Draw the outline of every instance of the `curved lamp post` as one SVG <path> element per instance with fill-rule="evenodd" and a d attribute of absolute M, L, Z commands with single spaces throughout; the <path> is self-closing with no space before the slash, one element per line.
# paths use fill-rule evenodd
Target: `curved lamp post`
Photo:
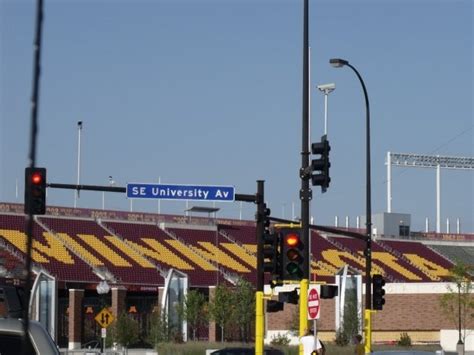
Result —
<path fill-rule="evenodd" d="M 366 109 L 366 232 L 367 240 L 365 253 L 366 259 L 366 309 L 372 309 L 371 296 L 371 238 L 372 234 L 371 201 L 371 175 L 370 152 L 370 111 L 368 95 L 365 84 L 361 76 L 354 66 L 352 66 L 347 60 L 336 58 L 332 58 L 329 62 L 333 67 L 338 68 L 346 66 L 352 69 L 357 76 L 361 84 L 364 93 Z"/>

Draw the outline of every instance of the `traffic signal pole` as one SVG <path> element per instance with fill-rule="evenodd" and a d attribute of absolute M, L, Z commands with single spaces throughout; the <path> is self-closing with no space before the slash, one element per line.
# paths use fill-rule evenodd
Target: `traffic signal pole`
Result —
<path fill-rule="evenodd" d="M 257 243 L 257 274 L 256 301 L 255 328 L 256 326 L 255 335 L 255 355 L 263 355 L 264 347 L 264 273 L 263 266 L 264 262 L 263 257 L 263 247 L 264 221 L 265 208 L 264 201 L 264 180 L 257 180 L 257 195 L 256 195 L 257 211 L 256 235 Z"/>
<path fill-rule="evenodd" d="M 300 196 L 301 204 L 301 219 L 302 237 L 304 248 L 304 255 L 303 276 L 300 285 L 300 319 L 299 332 L 300 336 L 304 335 L 305 330 L 308 329 L 307 302 L 307 296 L 310 273 L 310 231 L 309 227 L 310 209 L 310 201 L 312 198 L 312 191 L 310 187 L 310 173 L 309 169 L 310 163 L 309 138 L 309 32 L 308 28 L 309 20 L 309 0 L 304 0 L 303 47 L 303 63 L 302 116 L 302 137 L 301 168 L 300 172 L 301 184 Z M 303 354 L 301 345 L 298 353 Z"/>
<path fill-rule="evenodd" d="M 41 50 L 43 22 L 43 0 L 36 0 L 35 30 L 34 49 L 33 76 L 31 103 L 31 119 L 29 157 L 29 168 L 35 168 L 36 164 L 36 152 L 38 125 L 38 117 L 39 97 L 41 66 Z M 33 233 L 33 212 L 30 208 L 26 217 L 26 235 L 27 233 L 25 267 L 23 276 L 25 283 L 24 297 L 25 305 L 29 304 L 31 289 L 31 277 Z M 20 354 L 27 354 L 27 348 L 29 329 L 29 309 L 26 305 L 23 312 L 23 336 L 22 345 L 20 349 Z M 32 198 L 31 193 L 27 196 L 29 205 L 31 206 Z"/>

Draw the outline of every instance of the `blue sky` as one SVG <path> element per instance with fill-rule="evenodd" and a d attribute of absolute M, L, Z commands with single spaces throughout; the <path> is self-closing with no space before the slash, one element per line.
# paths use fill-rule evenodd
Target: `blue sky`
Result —
<path fill-rule="evenodd" d="M 77 121 L 83 121 L 81 159 L 81 184 L 107 185 L 110 174 L 120 187 L 130 182 L 190 184 L 235 185 L 237 193 L 255 194 L 257 179 L 265 179 L 266 199 L 276 217 L 299 215 L 302 96 L 302 0 L 239 0 L 71 1 L 45 0 L 37 165 L 48 167 L 48 182 L 75 183 L 77 174 Z M 333 69 L 327 62 L 332 57 L 345 58 L 359 70 L 367 86 L 371 107 L 373 213 L 386 211 L 386 152 L 473 156 L 473 4 L 470 0 L 353 1 L 335 0 L 331 1 L 311 0 L 310 7 L 312 141 L 318 140 L 323 131 L 324 101 L 317 84 L 336 82 L 336 89 L 329 97 L 329 138 L 331 145 L 331 186 L 324 195 L 315 187 L 310 211 L 318 224 L 333 225 L 335 215 L 343 225 L 345 216 L 349 216 L 353 227 L 357 216 L 365 215 L 365 108 L 360 84 L 351 69 Z M 33 53 L 34 0 L 0 0 L 0 202 L 22 202 L 23 170 L 27 164 Z M 436 225 L 435 170 L 393 168 L 393 212 L 412 213 L 412 230 L 423 230 L 427 216 L 433 231 Z M 453 232 L 456 218 L 460 218 L 463 232 L 474 232 L 474 172 L 443 170 L 441 176 L 442 226 L 444 231 L 449 217 Z M 55 189 L 48 192 L 49 205 L 73 206 L 73 191 Z M 77 207 L 102 208 L 102 193 L 82 192 Z M 129 210 L 130 206 L 124 195 L 108 193 L 105 198 L 106 209 Z M 239 218 L 240 203 L 219 203 L 221 216 Z M 162 201 L 161 212 L 183 214 L 185 203 Z M 134 201 L 133 211 L 157 211 L 157 201 Z M 253 220 L 255 205 L 243 204 L 242 217 Z M 18 180 L 19 198 L 14 192 Z M 189 206 L 206 204 L 192 201 Z"/>

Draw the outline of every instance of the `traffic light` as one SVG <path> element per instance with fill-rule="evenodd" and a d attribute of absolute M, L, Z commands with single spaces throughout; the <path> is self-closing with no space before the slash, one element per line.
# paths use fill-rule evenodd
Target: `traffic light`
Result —
<path fill-rule="evenodd" d="M 298 292 L 295 288 L 293 291 L 281 292 L 279 292 L 278 296 L 278 300 L 281 302 L 285 303 L 298 304 L 299 298 Z"/>
<path fill-rule="evenodd" d="M 24 213 L 27 214 L 40 215 L 45 214 L 46 210 L 46 168 L 33 168 L 27 167 L 25 170 L 25 185 L 24 208 Z"/>
<path fill-rule="evenodd" d="M 320 142 L 314 143 L 312 145 L 312 154 L 321 156 L 317 159 L 313 159 L 311 166 L 313 173 L 317 172 L 311 176 L 313 186 L 321 186 L 322 192 L 326 192 L 331 180 L 329 174 L 329 170 L 330 166 L 329 157 L 330 145 L 326 135 L 323 135 Z"/>
<path fill-rule="evenodd" d="M 277 233 L 264 232 L 263 239 L 263 272 L 271 273 L 273 275 L 273 279 L 280 279 L 280 274 L 279 251 L 279 237 Z"/>
<path fill-rule="evenodd" d="M 283 311 L 284 307 L 284 304 L 285 303 L 274 300 L 267 300 L 266 307 L 266 311 L 269 313 Z"/>
<path fill-rule="evenodd" d="M 270 207 L 269 209 L 266 204 L 265 202 L 263 205 L 264 206 L 263 211 L 263 218 L 264 228 L 265 232 L 263 233 L 268 233 L 269 231 L 270 224 L 271 222 L 269 218 L 271 213 Z"/>
<path fill-rule="evenodd" d="M 320 298 L 323 299 L 331 299 L 338 295 L 338 286 L 336 285 L 321 285 L 320 288 Z"/>
<path fill-rule="evenodd" d="M 304 261 L 303 251 L 304 247 L 301 236 L 301 229 L 297 228 L 286 228 L 281 230 L 280 231 L 280 245 L 281 243 L 280 251 L 282 263 L 281 267 L 282 269 L 282 280 L 301 280 L 304 275 L 303 269 Z"/>
<path fill-rule="evenodd" d="M 382 275 L 376 274 L 377 275 L 373 275 L 372 280 L 373 292 L 372 296 L 373 300 L 373 309 L 376 310 L 382 310 L 385 303 L 384 294 L 385 296 L 385 291 L 383 287 L 385 286 L 385 281 Z"/>

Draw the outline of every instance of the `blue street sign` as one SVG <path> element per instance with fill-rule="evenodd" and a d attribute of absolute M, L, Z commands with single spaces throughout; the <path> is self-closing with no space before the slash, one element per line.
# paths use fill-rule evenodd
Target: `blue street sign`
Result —
<path fill-rule="evenodd" d="M 218 186 L 196 185 L 175 185 L 155 184 L 133 183 L 129 183 L 126 188 L 127 198 L 152 199 L 177 200 L 217 201 L 233 202 L 235 198 L 235 188 L 232 186 Z"/>

